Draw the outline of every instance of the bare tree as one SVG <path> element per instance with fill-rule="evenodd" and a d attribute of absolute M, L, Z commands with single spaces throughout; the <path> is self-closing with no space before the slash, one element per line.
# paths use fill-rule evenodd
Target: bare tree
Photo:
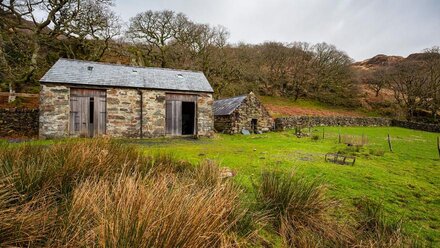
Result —
<path fill-rule="evenodd" d="M 389 68 L 385 67 L 381 67 L 381 68 L 372 69 L 372 71 L 366 72 L 361 79 L 363 83 L 367 84 L 374 92 L 376 97 L 378 97 L 382 89 L 383 89 L 390 85 Z"/>
<path fill-rule="evenodd" d="M 423 62 L 417 61 L 406 61 L 398 64 L 393 67 L 391 73 L 390 72 L 391 87 L 394 92 L 394 96 L 397 102 L 400 106 L 406 110 L 407 116 L 408 119 L 412 119 L 417 108 L 422 107 L 426 102 L 428 89 L 427 86 L 428 79 L 426 76 L 426 71 Z"/>
<path fill-rule="evenodd" d="M 437 121 L 437 116 L 440 109 L 440 47 L 436 46 L 425 50 L 424 52 L 426 56 L 426 71 L 428 80 L 428 84 L 427 101 L 428 105 L 427 108 L 431 111 L 434 121 Z"/>
<path fill-rule="evenodd" d="M 110 8 L 113 4 L 112 0 L 76 0 L 78 4 L 66 6 L 60 13 L 59 17 L 54 20 L 55 27 L 54 30 L 56 33 L 61 34 L 67 38 L 60 39 L 69 57 L 95 61 L 100 60 L 109 47 L 109 43 L 118 35 L 121 33 L 121 25 L 119 19 L 116 15 Z"/>
<path fill-rule="evenodd" d="M 288 55 L 290 56 L 287 62 L 287 83 L 288 81 L 286 92 L 290 97 L 291 94 L 295 102 L 299 97 L 307 94 L 308 90 L 307 88 L 311 82 L 312 79 L 311 62 L 313 55 L 309 50 L 309 45 L 306 43 L 293 43 L 290 47 Z"/>
<path fill-rule="evenodd" d="M 32 80 L 38 67 L 38 63 L 41 47 L 40 42 L 43 34 L 51 33 L 47 28 L 57 17 L 62 9 L 68 5 L 73 3 L 73 0 L 59 0 L 55 1 L 51 0 L 11 0 L 6 2 L 2 0 L 0 3 L 0 11 L 1 15 L 10 17 L 14 19 L 4 24 L 10 24 L 9 28 L 17 32 L 17 29 L 26 30 L 32 37 L 32 46 L 29 48 L 32 54 L 30 60 L 27 72 L 25 74 L 22 80 L 26 82 Z M 39 14 L 37 18 L 37 9 Z"/>
<path fill-rule="evenodd" d="M 176 14 L 172 11 L 165 10 L 167 11 L 148 11 L 137 14 L 135 17 L 131 18 L 129 28 L 127 32 L 127 36 L 132 39 L 135 43 L 147 45 L 146 48 L 151 50 L 148 54 L 154 55 L 154 59 L 159 60 L 161 67 L 166 67 L 167 63 L 167 58 L 168 44 L 177 37 L 175 31 L 177 19 Z M 151 53 L 156 51 L 158 53 Z M 178 17 L 182 19 L 182 16 Z"/>
<path fill-rule="evenodd" d="M 319 43 L 311 47 L 313 54 L 312 62 L 311 65 L 313 77 L 312 83 L 310 85 L 310 91 L 318 100 L 335 104 L 344 104 L 348 103 L 350 99 L 353 99 L 352 94 L 355 93 L 355 89 L 352 71 L 350 66 L 353 61 L 348 55 L 341 51 L 337 50 L 335 46 L 324 43 Z M 341 99 L 343 101 L 337 101 Z"/>

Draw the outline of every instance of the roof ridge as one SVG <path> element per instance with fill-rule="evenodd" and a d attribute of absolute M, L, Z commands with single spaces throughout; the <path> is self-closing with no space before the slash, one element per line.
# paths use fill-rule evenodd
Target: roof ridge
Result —
<path fill-rule="evenodd" d="M 176 71 L 187 72 L 200 73 L 205 74 L 201 71 L 192 70 L 180 69 L 166 68 L 156 67 L 138 66 L 122 64 L 118 64 L 107 62 L 90 61 L 86 60 L 82 60 L 66 58 L 59 58 L 59 60 L 76 61 L 74 62 L 87 63 L 98 64 L 105 65 L 116 66 L 132 68 L 149 69 L 163 70 L 170 71 Z"/>
<path fill-rule="evenodd" d="M 245 94 L 243 95 L 236 96 L 234 97 L 226 98 L 215 100 L 216 101 L 228 100 L 242 97 L 247 97 L 248 95 L 249 94 Z"/>

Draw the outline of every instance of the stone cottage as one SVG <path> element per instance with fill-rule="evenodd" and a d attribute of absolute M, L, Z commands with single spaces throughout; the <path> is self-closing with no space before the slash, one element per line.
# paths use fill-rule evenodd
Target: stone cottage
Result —
<path fill-rule="evenodd" d="M 135 138 L 186 135 L 209 136 L 213 131 L 212 95 L 213 90 L 203 73 L 190 71 L 155 68 L 136 67 L 121 65 L 65 59 L 59 59 L 41 80 L 39 130 L 40 138 L 77 137 L 92 137 L 104 135 L 115 137 L 131 137 Z"/>
<path fill-rule="evenodd" d="M 214 126 L 217 132 L 232 134 L 240 133 L 244 129 L 254 133 L 265 132 L 273 129 L 274 121 L 267 110 L 255 95 L 252 92 L 247 95 L 239 96 L 231 98 L 214 101 L 213 110 L 215 119 Z"/>

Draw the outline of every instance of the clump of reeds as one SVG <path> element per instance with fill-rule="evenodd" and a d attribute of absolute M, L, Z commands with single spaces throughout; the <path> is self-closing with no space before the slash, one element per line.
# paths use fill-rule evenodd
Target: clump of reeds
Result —
<path fill-rule="evenodd" d="M 316 180 L 310 180 L 306 178 L 277 172 L 264 172 L 261 179 L 261 183 L 254 185 L 256 192 L 256 197 L 261 210 L 268 212 L 273 218 L 273 225 L 282 237 L 286 246 L 304 247 L 315 246 L 313 247 L 335 246 L 343 243 L 349 240 L 349 234 L 335 222 L 331 215 L 337 203 L 327 196 L 325 185 Z"/>
<path fill-rule="evenodd" d="M 354 215 L 356 219 L 356 227 L 360 246 L 369 247 L 403 247 L 414 241 L 412 241 L 406 238 L 402 231 L 402 220 L 394 220 L 387 217 L 383 208 L 383 205 L 366 198 L 362 198 L 355 203 L 358 211 L 356 215 Z"/>
<path fill-rule="evenodd" d="M 205 162 L 195 167 L 185 162 L 179 161 L 167 155 L 147 155 L 133 146 L 106 139 L 87 140 L 62 142 L 49 146 L 27 145 L 4 145 L 0 151 L 0 246 L 17 246 L 21 247 L 50 246 L 82 247 L 86 246 L 107 247 L 206 247 L 239 246 L 251 241 L 257 231 L 240 232 L 244 217 L 249 216 L 248 211 L 239 201 L 240 190 L 229 182 L 219 178 L 219 168 L 212 162 Z"/>
<path fill-rule="evenodd" d="M 128 176 L 119 178 L 114 181 L 102 180 L 88 180 L 74 190 L 72 201 L 67 211 L 66 222 L 60 231 L 62 245 L 66 244 L 72 246 L 139 247 L 220 247 L 225 236 L 229 232 L 239 216 L 233 214 L 238 206 L 238 193 L 232 186 L 227 186 L 204 189 L 183 184 L 177 181 L 171 183 L 160 179 L 148 180 L 137 177 Z"/>

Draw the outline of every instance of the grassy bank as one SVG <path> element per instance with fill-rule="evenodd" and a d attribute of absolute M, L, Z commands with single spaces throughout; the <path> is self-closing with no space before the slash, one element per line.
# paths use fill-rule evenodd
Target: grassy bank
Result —
<path fill-rule="evenodd" d="M 437 134 L 398 128 L 324 128 L 324 139 L 322 139 L 323 128 L 312 129 L 312 136 L 318 136 L 317 141 L 310 137 L 298 138 L 290 131 L 260 135 L 242 136 L 219 135 L 212 139 L 192 140 L 173 140 L 161 139 L 138 141 L 136 143 L 145 147 L 145 151 L 169 152 L 179 158 L 195 163 L 208 159 L 218 162 L 222 166 L 232 168 L 236 174 L 235 181 L 244 186 L 247 193 L 252 196 L 251 178 L 257 176 L 264 170 L 271 170 L 287 172 L 294 170 L 301 175 L 322 179 L 330 185 L 330 194 L 338 199 L 346 213 L 354 210 L 357 200 L 367 197 L 383 204 L 387 214 L 396 219 L 403 218 L 405 230 L 409 233 L 420 236 L 429 242 L 439 242 L 440 232 L 440 184 L 439 157 L 436 147 Z M 324 161 L 324 155 L 330 152 L 339 152 L 357 156 L 354 167 L 331 164 Z M 364 147 L 349 146 L 338 143 L 340 131 L 343 141 L 360 142 L 364 135 Z M 392 139 L 393 152 L 389 151 L 387 140 L 388 132 Z"/>
<path fill-rule="evenodd" d="M 235 245 L 242 246 L 307 246 L 330 247 L 349 246 L 374 247 L 410 245 L 417 238 L 428 245 L 439 245 L 439 232 L 440 164 L 436 147 L 436 134 L 398 128 L 311 128 L 309 137 L 297 138 L 292 131 L 245 136 L 218 135 L 211 139 L 96 140 L 36 141 L 24 144 L 11 144 L 0 141 L 0 213 L 2 221 L 0 225 L 0 244 L 8 246 L 94 246 L 127 247 L 145 244 L 161 247 L 183 244 L 199 245 L 206 243 L 214 247 Z M 331 151 L 358 157 L 354 166 L 345 166 L 324 162 L 324 155 Z M 235 175 L 232 179 L 221 179 L 221 170 L 218 166 L 231 168 Z M 388 151 L 387 134 L 391 136 L 393 152 Z M 192 236 L 180 237 L 182 228 Z"/>

